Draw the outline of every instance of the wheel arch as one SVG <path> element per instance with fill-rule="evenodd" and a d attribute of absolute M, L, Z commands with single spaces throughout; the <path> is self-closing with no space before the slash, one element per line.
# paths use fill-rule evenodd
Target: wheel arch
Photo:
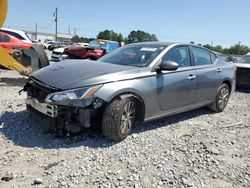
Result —
<path fill-rule="evenodd" d="M 232 90 L 232 84 L 230 80 L 229 79 L 225 79 L 221 84 L 222 85 L 223 84 L 227 84 L 229 86 L 230 92 L 231 94 Z"/>
<path fill-rule="evenodd" d="M 139 93 L 132 91 L 125 91 L 117 93 L 111 97 L 105 102 L 110 103 L 113 101 L 118 98 L 119 99 L 129 98 L 132 97 L 136 102 L 136 108 L 137 106 L 136 115 L 136 121 L 140 121 L 140 122 L 144 121 L 145 113 L 145 108 L 146 110 L 145 104 L 143 98 Z"/>

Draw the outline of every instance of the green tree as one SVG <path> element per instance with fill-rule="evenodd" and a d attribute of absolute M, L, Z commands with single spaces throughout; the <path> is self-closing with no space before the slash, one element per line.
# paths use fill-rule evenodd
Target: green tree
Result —
<path fill-rule="evenodd" d="M 117 33 L 112 30 L 104 30 L 106 31 L 102 31 L 98 33 L 97 38 L 100 39 L 111 40 L 115 41 L 120 42 L 124 41 L 124 39 L 121 33 Z"/>
<path fill-rule="evenodd" d="M 228 51 L 228 54 L 243 55 L 244 55 L 250 51 L 250 48 L 248 46 L 236 44 L 236 45 L 230 47 Z"/>
<path fill-rule="evenodd" d="M 76 35 L 72 37 L 72 42 L 76 42 L 74 43 L 80 42 L 80 37 L 77 35 Z"/>
<path fill-rule="evenodd" d="M 136 43 L 141 42 L 154 41 L 158 41 L 158 40 L 155 34 L 152 34 L 139 30 L 135 31 L 131 31 L 126 40 L 127 43 Z"/>
<path fill-rule="evenodd" d="M 214 47 L 213 46 L 213 51 L 220 52 L 218 53 L 223 53 L 223 49 L 222 46 L 218 45 Z"/>
<path fill-rule="evenodd" d="M 208 49 L 213 50 L 213 47 L 211 45 L 207 44 L 206 44 L 202 46 Z"/>
<path fill-rule="evenodd" d="M 84 43 L 88 43 L 92 40 L 91 39 L 84 37 L 80 37 L 77 35 L 76 35 L 72 37 L 72 41 L 76 43 L 80 43 L 80 42 Z"/>
<path fill-rule="evenodd" d="M 214 46 L 208 45 L 210 44 L 206 44 L 202 46 L 206 48 L 207 48 L 213 51 L 220 52 L 218 53 L 223 53 L 223 49 L 221 45 Z"/>

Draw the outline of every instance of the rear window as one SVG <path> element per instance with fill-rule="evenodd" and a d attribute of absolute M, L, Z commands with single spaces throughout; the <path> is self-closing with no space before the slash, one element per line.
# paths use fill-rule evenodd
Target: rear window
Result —
<path fill-rule="evenodd" d="M 0 30 L 0 31 L 11 35 L 21 40 L 25 40 L 26 39 L 19 34 L 14 32 L 4 30 Z"/>
<path fill-rule="evenodd" d="M 209 52 L 209 51 L 202 48 L 196 47 L 192 47 L 193 54 L 194 58 L 194 61 L 196 66 L 203 65 L 207 65 L 212 64 L 211 52 Z"/>
<path fill-rule="evenodd" d="M 242 57 L 243 62 L 246 63 L 250 63 L 250 56 L 247 55 L 247 56 Z"/>
<path fill-rule="evenodd" d="M 0 35 L 0 42 L 10 42 L 10 38 L 8 36 L 1 34 Z"/>

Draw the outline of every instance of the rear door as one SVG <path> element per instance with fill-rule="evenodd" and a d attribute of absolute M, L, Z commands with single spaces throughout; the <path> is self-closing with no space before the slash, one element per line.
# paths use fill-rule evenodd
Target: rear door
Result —
<path fill-rule="evenodd" d="M 196 96 L 196 102 L 199 103 L 205 103 L 214 99 L 215 95 L 216 97 L 217 90 L 222 81 L 223 74 L 223 70 L 221 66 L 215 62 L 218 61 L 218 60 L 215 54 L 212 52 L 203 48 L 202 48 L 194 46 L 191 47 L 193 64 L 194 69 L 194 73 L 196 76 L 197 81 Z"/>

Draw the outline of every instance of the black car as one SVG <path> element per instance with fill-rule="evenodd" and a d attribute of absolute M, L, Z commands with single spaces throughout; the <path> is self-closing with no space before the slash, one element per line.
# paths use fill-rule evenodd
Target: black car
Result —
<path fill-rule="evenodd" d="M 237 68 L 236 77 L 236 85 L 239 87 L 250 87 L 250 53 L 248 53 L 248 54 L 244 56 L 236 63 L 235 64 Z"/>

